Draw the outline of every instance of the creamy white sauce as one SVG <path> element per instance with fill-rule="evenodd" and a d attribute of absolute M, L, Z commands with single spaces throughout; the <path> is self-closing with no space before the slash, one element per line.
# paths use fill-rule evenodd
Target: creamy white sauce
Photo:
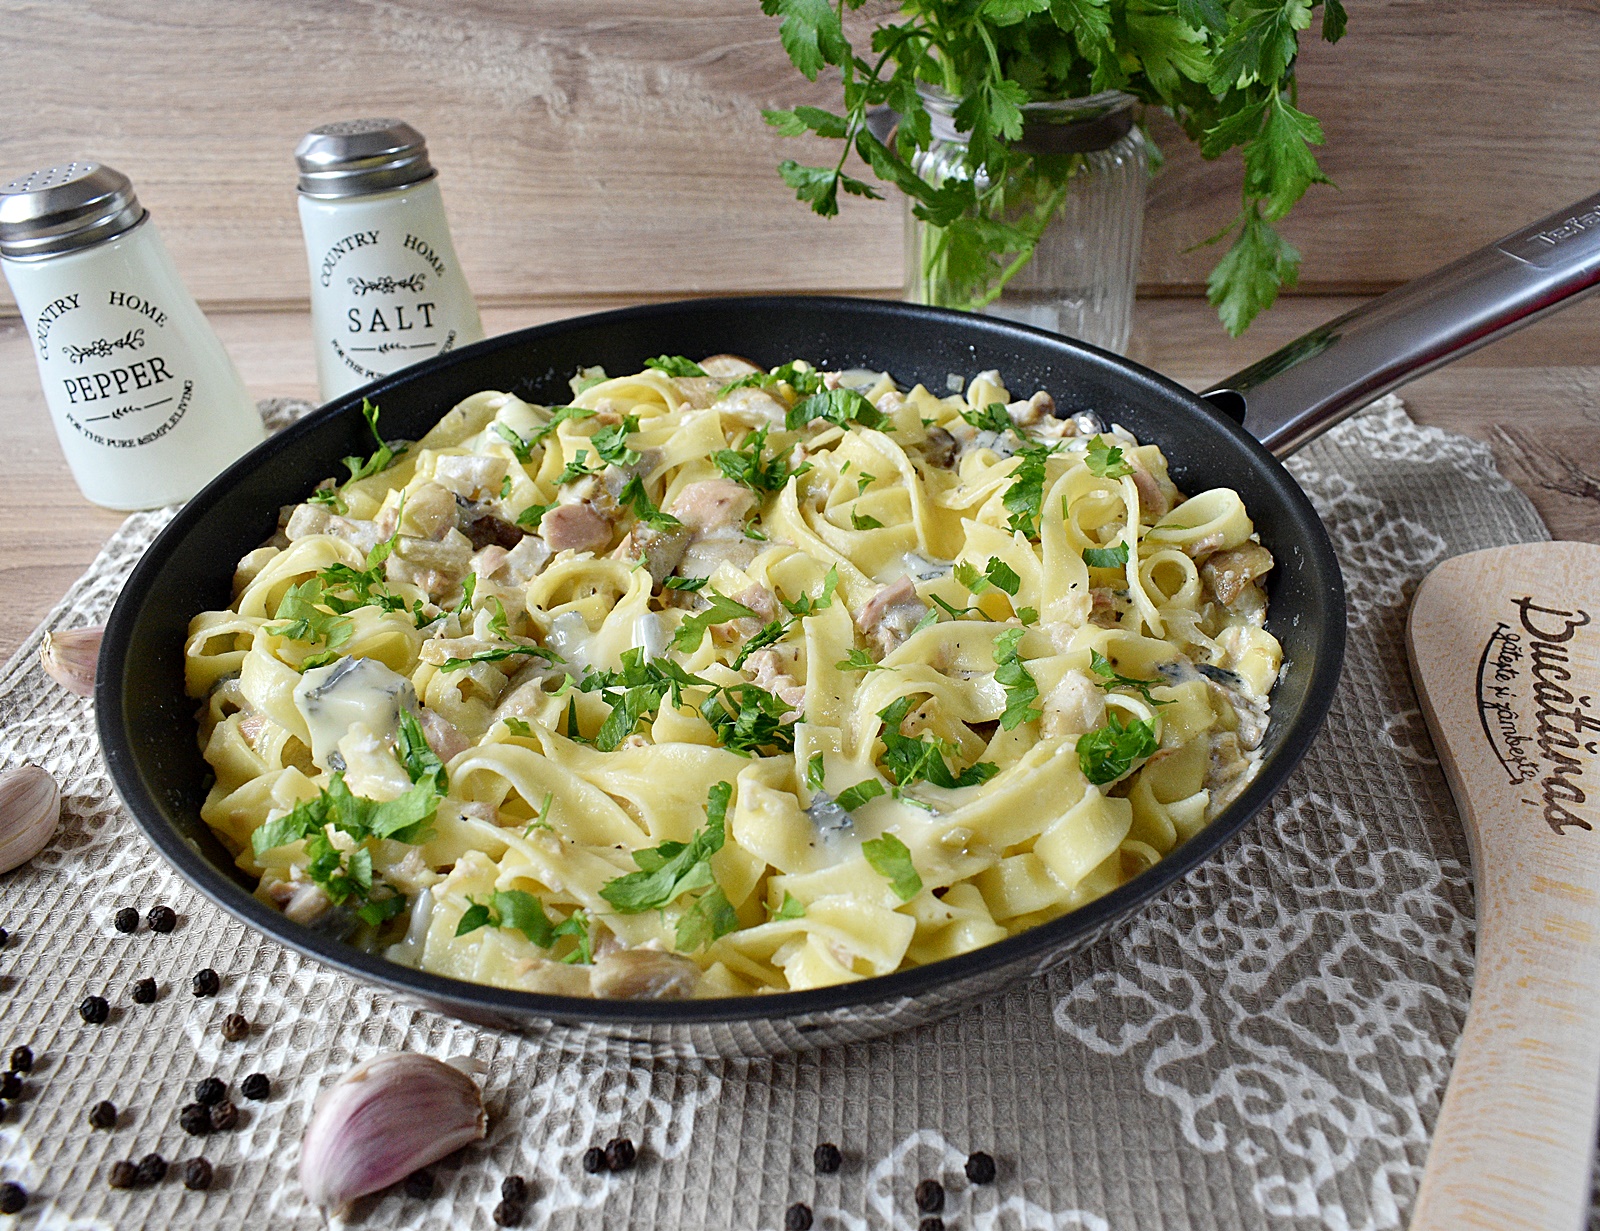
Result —
<path fill-rule="evenodd" d="M 545 640 L 546 646 L 556 652 L 569 667 L 583 669 L 594 665 L 589 653 L 594 637 L 582 615 L 574 611 L 568 611 L 553 618 Z"/>
<path fill-rule="evenodd" d="M 293 692 L 294 702 L 305 721 L 312 739 L 312 760 L 319 768 L 330 769 L 329 758 L 353 725 L 360 722 L 379 735 L 392 736 L 397 729 L 402 708 L 416 709 L 418 702 L 411 682 L 373 659 L 352 657 L 305 673 Z"/>

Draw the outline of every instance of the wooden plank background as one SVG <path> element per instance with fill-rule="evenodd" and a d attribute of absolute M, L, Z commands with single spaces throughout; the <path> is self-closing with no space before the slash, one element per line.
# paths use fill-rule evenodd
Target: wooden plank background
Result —
<path fill-rule="evenodd" d="M 331 119 L 398 113 L 425 131 L 440 169 L 459 250 L 481 300 L 499 305 L 768 289 L 892 292 L 901 282 L 900 206 L 852 201 L 832 223 L 811 218 L 773 173 L 780 157 L 808 157 L 805 143 L 778 139 L 758 118 L 761 106 L 830 101 L 832 88 L 807 83 L 790 69 L 756 0 L 359 0 L 0 0 L 0 70 L 10 105 L 0 132 L 0 170 L 10 173 L 64 157 L 94 155 L 128 172 L 154 213 L 191 287 L 204 303 L 256 308 L 304 304 L 308 287 L 293 194 L 292 148 L 304 129 Z M 1600 60 L 1598 0 L 1348 0 L 1351 34 L 1335 48 L 1308 37 L 1301 72 L 1301 105 L 1323 118 L 1329 139 L 1324 163 L 1340 190 L 1315 188 L 1287 229 L 1306 257 L 1304 290 L 1362 292 L 1388 287 L 1600 187 L 1596 62 Z M 1185 251 L 1236 209 L 1237 163 L 1203 164 L 1168 124 L 1153 125 L 1171 161 L 1153 186 L 1142 277 L 1146 293 L 1194 294 L 1215 254 Z"/>

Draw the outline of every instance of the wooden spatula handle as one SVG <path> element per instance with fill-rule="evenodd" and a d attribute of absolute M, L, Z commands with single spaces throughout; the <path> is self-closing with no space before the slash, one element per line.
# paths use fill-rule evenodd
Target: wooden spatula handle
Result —
<path fill-rule="evenodd" d="M 1412 610 L 1407 640 L 1418 694 L 1471 845 L 1478 926 L 1476 973 L 1470 1010 L 1430 1151 L 1410 1231 L 1575 1231 L 1586 1224 L 1600 1082 L 1600 545 L 1545 542 L 1493 549 L 1448 560 L 1421 584 Z"/>

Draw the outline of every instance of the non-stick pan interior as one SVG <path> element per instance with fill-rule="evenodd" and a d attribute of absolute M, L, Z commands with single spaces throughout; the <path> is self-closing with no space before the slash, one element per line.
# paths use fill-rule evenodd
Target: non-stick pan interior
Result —
<path fill-rule="evenodd" d="M 117 786 L 150 839 L 208 896 L 270 934 L 341 968 L 396 985 L 467 1016 L 592 1021 L 664 1022 L 785 1016 L 893 996 L 915 996 L 978 971 L 1061 949 L 1130 910 L 1217 848 L 1276 790 L 1304 752 L 1327 710 L 1342 655 L 1345 607 L 1337 566 L 1321 523 L 1286 471 L 1230 420 L 1174 383 L 1094 348 L 1007 322 L 883 301 L 772 297 L 668 304 L 579 318 L 495 338 L 423 364 L 362 391 L 381 407 L 384 436 L 417 439 L 454 403 L 482 389 L 509 391 L 532 401 L 557 405 L 571 396 L 567 381 L 580 366 L 601 365 L 614 375 L 634 371 L 655 355 L 735 353 L 767 367 L 798 357 L 829 367 L 856 366 L 887 370 L 906 388 L 918 381 L 943 394 L 948 377 L 997 368 L 1015 397 L 1049 389 L 1061 413 L 1089 410 L 1163 447 L 1174 483 L 1190 494 L 1220 485 L 1238 489 L 1278 567 L 1270 575 L 1270 629 L 1285 646 L 1285 670 L 1277 687 L 1261 773 L 1251 788 L 1210 827 L 1139 878 L 1088 908 L 1000 944 L 932 966 L 846 987 L 735 1001 L 662 1003 L 582 1001 L 470 985 L 393 966 L 294 925 L 249 896 L 249 884 L 198 816 L 209 772 L 196 747 L 194 704 L 183 693 L 182 644 L 192 615 L 229 604 L 235 561 L 273 533 L 280 506 L 302 500 L 318 481 L 341 471 L 340 458 L 371 451 L 359 394 L 340 399 L 251 452 L 190 502 L 137 566 L 110 621 L 96 694 L 102 738 Z"/>

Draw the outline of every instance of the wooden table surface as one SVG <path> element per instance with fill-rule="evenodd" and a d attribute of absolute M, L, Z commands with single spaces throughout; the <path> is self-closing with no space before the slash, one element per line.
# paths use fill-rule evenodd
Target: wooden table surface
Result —
<path fill-rule="evenodd" d="M 1462 431 L 1490 442 L 1503 472 L 1531 497 L 1555 537 L 1600 542 L 1600 303 L 1600 298 L 1577 305 L 1407 386 L 1402 393 L 1415 420 Z M 96 508 L 82 498 L 68 473 L 45 409 L 29 344 L 18 320 L 0 318 L 0 418 L 6 438 L 0 465 L 0 660 L 10 655 L 88 563 L 124 515 Z M 1304 296 L 1284 300 L 1241 340 L 1228 340 L 1203 299 L 1155 299 L 1140 301 L 1130 355 L 1193 388 L 1202 388 L 1360 301 L 1352 298 Z M 308 316 L 296 311 L 214 313 L 212 320 L 256 397 L 316 395 Z M 487 309 L 484 326 L 492 334 L 618 303 L 594 300 Z"/>

